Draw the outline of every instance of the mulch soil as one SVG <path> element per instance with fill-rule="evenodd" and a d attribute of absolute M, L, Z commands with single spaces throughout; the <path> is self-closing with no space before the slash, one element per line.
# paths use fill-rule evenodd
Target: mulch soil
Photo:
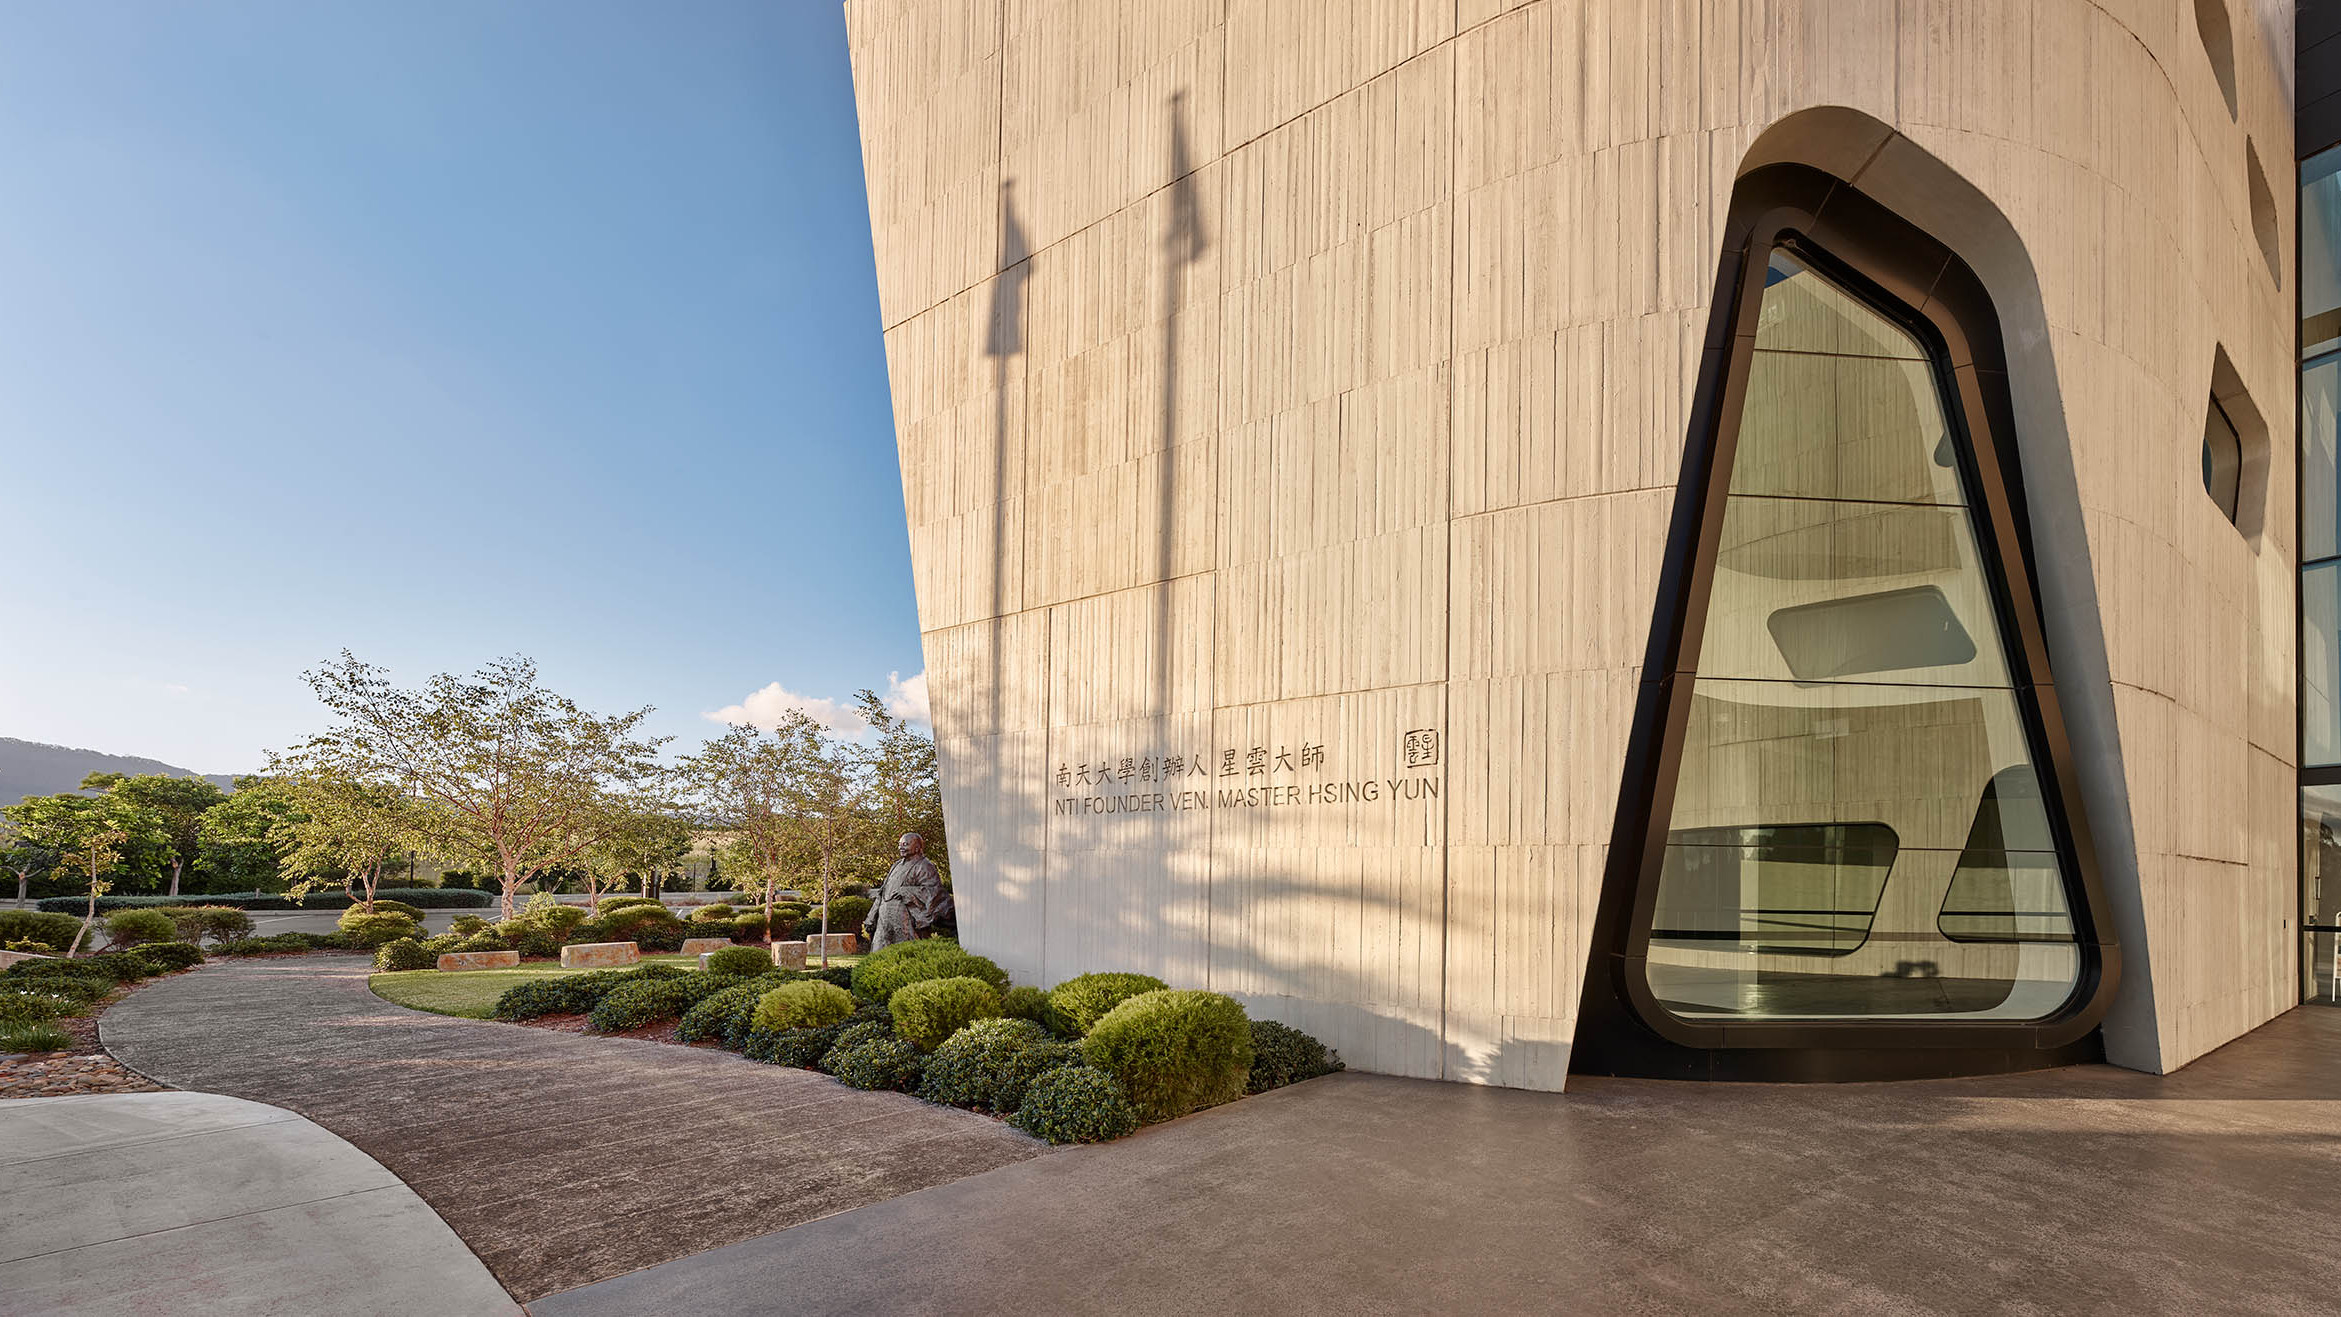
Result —
<path fill-rule="evenodd" d="M 52 1022 L 74 1039 L 66 1049 L 50 1052 L 0 1054 L 0 1099 L 65 1096 L 95 1093 L 130 1093 L 160 1091 L 165 1088 L 115 1060 L 98 1042 L 98 1016 L 144 983 L 120 990 L 95 1006 L 86 1014 Z"/>

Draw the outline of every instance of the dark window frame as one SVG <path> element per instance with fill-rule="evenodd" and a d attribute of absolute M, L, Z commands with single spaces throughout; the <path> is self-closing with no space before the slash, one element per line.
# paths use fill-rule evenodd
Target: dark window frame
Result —
<path fill-rule="evenodd" d="M 1587 1072 L 1726 1079 L 1827 1080 L 1984 1073 L 2068 1063 L 2102 1055 L 2096 1028 L 2110 1006 L 2121 963 L 2042 630 L 1998 316 L 1980 279 L 1944 245 L 1843 181 L 1806 165 L 1771 165 L 1744 174 L 1734 189 L 1669 537 L 1581 1000 L 1572 1068 Z M 1979 550 L 2069 891 L 2081 963 L 2076 986 L 2061 1009 L 2039 1020 L 1692 1021 L 1666 1011 L 1649 985 L 1646 966 L 1655 905 L 1767 266 L 1776 247 L 1786 247 L 1915 336 L 1929 353 L 1972 507 Z"/>

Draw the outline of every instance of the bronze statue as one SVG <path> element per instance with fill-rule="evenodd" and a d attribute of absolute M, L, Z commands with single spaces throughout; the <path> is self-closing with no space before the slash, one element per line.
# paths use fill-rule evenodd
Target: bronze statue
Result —
<path fill-rule="evenodd" d="M 917 833 L 906 833 L 898 841 L 898 861 L 892 866 L 864 923 L 863 932 L 873 951 L 929 935 L 947 911 L 951 900 L 933 863 L 925 857 L 925 840 Z"/>

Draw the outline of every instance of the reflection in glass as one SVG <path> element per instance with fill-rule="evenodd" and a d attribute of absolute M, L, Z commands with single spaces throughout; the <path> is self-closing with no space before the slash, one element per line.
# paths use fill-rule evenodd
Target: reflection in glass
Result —
<path fill-rule="evenodd" d="M 2341 354 L 2315 360 L 2303 368 L 2300 386 L 2300 509 L 2303 562 L 2312 562 L 2341 554 L 2337 531 L 2341 531 L 2341 458 L 2337 458 L 2336 446 L 2341 446 Z"/>
<path fill-rule="evenodd" d="M 1932 360 L 1917 340 L 1811 266 L 1776 251 L 1769 265 L 1678 767 L 1645 971 L 1654 994 L 1676 1015 L 1704 1020 L 2039 1019 L 2062 1006 L 2078 981 L 2080 960 L 2066 883 L 2032 766 L 2034 759 Z"/>
<path fill-rule="evenodd" d="M 2341 689 L 2341 575 L 2341 561 L 2330 561 L 2305 569 L 2301 575 L 2300 674 L 2299 706 L 2302 730 L 2302 766 L 2311 768 L 2341 765 L 2341 704 L 2335 703 Z"/>
<path fill-rule="evenodd" d="M 2304 918 L 2303 977 L 2304 998 L 2311 1000 L 2341 1001 L 2341 943 L 2335 942 L 2338 935 L 2317 933 L 2315 929 L 2341 927 L 2341 785 L 2304 785 L 2301 789 L 2300 822 L 2300 859 Z"/>

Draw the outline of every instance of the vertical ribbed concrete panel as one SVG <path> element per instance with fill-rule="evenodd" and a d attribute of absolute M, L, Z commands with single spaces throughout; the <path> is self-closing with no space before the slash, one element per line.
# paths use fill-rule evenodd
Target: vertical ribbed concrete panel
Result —
<path fill-rule="evenodd" d="M 2290 39 L 2236 13 L 2233 117 L 2188 6 L 2045 0 L 1568 3 L 1560 0 L 851 0 L 847 7 L 914 565 L 966 938 L 1032 983 L 1119 967 L 1239 994 L 1254 1011 L 1318 1031 L 1359 1068 L 1552 1089 L 1562 1083 L 1732 185 L 1755 148 L 1838 172 L 1962 252 L 2003 308 L 2026 472 L 2068 516 L 2036 527 L 2051 656 L 2068 709 L 2130 976 L 2107 1033 L 2116 1060 L 2170 1069 L 2265 1020 L 2292 1001 L 2292 469 L 2283 425 L 2250 536 L 2202 496 L 2196 458 L 2212 361 L 2222 349 L 2261 415 L 2289 413 L 2292 289 L 2271 275 L 2253 231 L 2247 159 L 2291 160 Z"/>

